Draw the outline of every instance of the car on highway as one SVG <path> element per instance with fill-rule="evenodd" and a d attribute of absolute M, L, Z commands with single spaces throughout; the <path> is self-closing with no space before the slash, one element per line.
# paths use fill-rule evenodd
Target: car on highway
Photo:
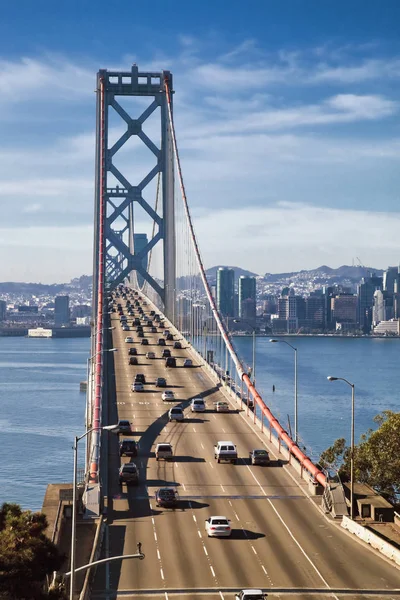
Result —
<path fill-rule="evenodd" d="M 137 354 L 137 349 L 134 347 L 130 347 L 128 351 L 128 355 L 132 356 L 136 356 Z"/>
<path fill-rule="evenodd" d="M 119 456 L 121 457 L 126 455 L 127 456 L 131 456 L 136 457 L 138 452 L 137 451 L 137 444 L 135 440 L 132 440 L 124 439 L 119 442 Z"/>
<path fill-rule="evenodd" d="M 170 330 L 169 329 L 165 329 L 163 333 L 163 336 L 166 337 L 170 332 Z"/>
<path fill-rule="evenodd" d="M 207 409 L 206 408 L 205 402 L 203 398 L 198 397 L 191 400 L 191 412 L 203 412 Z"/>
<path fill-rule="evenodd" d="M 235 594 L 235 600 L 266 600 L 268 594 L 264 594 L 261 589 L 244 589 L 246 590 L 242 590 L 237 594 Z"/>
<path fill-rule="evenodd" d="M 162 358 L 166 358 L 171 357 L 171 353 L 170 349 L 166 348 L 162 351 Z"/>
<path fill-rule="evenodd" d="M 264 449 L 255 449 L 251 451 L 250 450 L 249 455 L 250 461 L 252 465 L 268 465 L 270 464 L 270 460 L 269 453 Z"/>
<path fill-rule="evenodd" d="M 150 332 L 153 333 L 157 333 L 157 328 L 154 326 L 153 325 L 150 329 Z"/>
<path fill-rule="evenodd" d="M 128 325 L 123 325 L 122 328 L 123 331 L 130 331 L 130 329 Z"/>
<path fill-rule="evenodd" d="M 171 487 L 163 487 L 156 490 L 155 494 L 155 498 L 156 506 L 159 507 L 172 508 L 178 505 L 178 495 L 175 489 Z"/>
<path fill-rule="evenodd" d="M 138 332 L 143 331 L 143 327 L 141 325 L 137 325 L 139 326 L 136 326 L 136 332 Z"/>
<path fill-rule="evenodd" d="M 159 338 L 157 344 L 160 346 L 165 346 L 166 344 L 166 342 L 164 338 Z"/>
<path fill-rule="evenodd" d="M 182 349 L 182 346 L 180 341 L 175 341 L 173 345 L 173 348 L 176 349 Z"/>
<path fill-rule="evenodd" d="M 141 345 L 149 345 L 149 340 L 147 338 L 143 338 L 142 340 L 141 338 Z"/>
<path fill-rule="evenodd" d="M 137 331 L 138 338 L 144 338 L 144 333 L 143 331 L 139 331 L 138 333 Z"/>
<path fill-rule="evenodd" d="M 116 428 L 114 431 L 119 434 L 127 434 L 132 432 L 131 425 L 130 421 L 122 419 L 123 420 L 119 420 Z"/>
<path fill-rule="evenodd" d="M 167 341 L 172 341 L 173 339 L 173 335 L 172 333 L 168 333 L 168 335 L 166 337 Z"/>
<path fill-rule="evenodd" d="M 165 378 L 163 377 L 157 377 L 155 381 L 155 386 L 158 387 L 166 387 L 167 383 Z"/>
<path fill-rule="evenodd" d="M 163 322 L 161 321 L 159 321 L 159 326 L 158 324 L 159 328 L 165 328 L 165 326 Z"/>
<path fill-rule="evenodd" d="M 132 337 L 131 336 L 127 336 L 126 338 L 125 336 L 125 343 L 133 343 L 134 341 Z"/>
<path fill-rule="evenodd" d="M 165 443 L 158 443 L 156 446 L 155 452 L 155 456 L 157 461 L 161 459 L 167 460 L 171 458 L 173 458 L 173 452 L 172 445 L 169 443 L 163 442 Z"/>
<path fill-rule="evenodd" d="M 231 522 L 227 517 L 223 516 L 212 516 L 205 520 L 205 529 L 208 537 L 230 537 L 232 533 Z"/>
<path fill-rule="evenodd" d="M 184 419 L 184 413 L 182 408 L 180 407 L 174 407 L 170 409 L 168 414 L 169 422 L 174 421 L 183 421 Z"/>
<path fill-rule="evenodd" d="M 172 401 L 175 399 L 175 395 L 173 391 L 171 390 L 165 390 L 162 394 L 161 398 L 162 398 L 163 401 Z"/>
<path fill-rule="evenodd" d="M 168 368 L 176 368 L 176 358 L 171 356 L 170 356 L 166 358 L 165 363 L 165 367 Z"/>
<path fill-rule="evenodd" d="M 229 412 L 230 408 L 228 403 L 224 401 L 219 401 L 215 403 L 215 408 L 216 412 Z"/>
<path fill-rule="evenodd" d="M 128 485 L 139 485 L 139 475 L 137 467 L 135 463 L 131 462 L 129 463 L 124 463 L 119 469 L 119 483 L 121 486 L 124 482 Z"/>
<path fill-rule="evenodd" d="M 138 360 L 137 356 L 130 356 L 129 359 L 128 364 L 131 365 L 138 365 Z"/>
<path fill-rule="evenodd" d="M 142 373 L 136 373 L 134 381 L 136 382 L 140 382 L 144 384 L 146 383 L 146 379 L 144 374 Z"/>
<path fill-rule="evenodd" d="M 184 364 L 183 362 L 183 367 L 192 367 L 193 365 L 193 363 L 191 359 L 185 359 Z"/>
<path fill-rule="evenodd" d="M 144 387 L 143 383 L 139 382 L 134 382 L 131 386 L 131 390 L 134 392 L 142 392 L 144 391 Z"/>
<path fill-rule="evenodd" d="M 146 358 L 151 359 L 155 359 L 155 353 L 152 351 L 150 351 L 146 353 Z"/>

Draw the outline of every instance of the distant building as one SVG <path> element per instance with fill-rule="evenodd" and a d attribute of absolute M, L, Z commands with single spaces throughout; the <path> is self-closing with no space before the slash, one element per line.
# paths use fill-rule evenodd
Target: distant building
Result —
<path fill-rule="evenodd" d="M 317 329 L 324 328 L 325 324 L 325 296 L 321 293 L 315 292 L 311 292 L 310 296 L 305 299 L 306 309 L 306 316 L 307 326 L 313 329 Z"/>
<path fill-rule="evenodd" d="M 69 296 L 57 296 L 55 299 L 55 310 L 54 314 L 55 326 L 58 327 L 69 325 L 70 321 L 69 298 Z"/>
<path fill-rule="evenodd" d="M 38 314 L 38 306 L 36 305 L 18 305 L 17 308 L 18 313 L 23 313 Z"/>
<path fill-rule="evenodd" d="M 134 253 L 135 255 L 142 251 L 146 247 L 148 243 L 148 239 L 147 234 L 143 233 L 135 233 L 134 236 Z M 148 253 L 146 252 L 141 262 L 141 264 L 145 270 L 147 270 L 148 264 Z M 137 279 L 140 289 L 143 285 L 145 280 L 141 274 L 137 272 Z"/>
<path fill-rule="evenodd" d="M 2 300 L 0 300 L 0 321 L 4 321 L 6 318 L 6 313 L 7 305 L 6 301 Z"/>
<path fill-rule="evenodd" d="M 373 303 L 372 319 L 373 327 L 383 321 L 390 321 L 394 316 L 394 297 L 393 293 L 388 292 L 379 290 L 374 291 Z"/>
<path fill-rule="evenodd" d="M 400 335 L 400 320 L 398 319 L 387 321 L 383 321 L 376 325 L 373 329 L 373 334 L 388 335 Z"/>
<path fill-rule="evenodd" d="M 358 287 L 358 309 L 360 329 L 362 329 L 364 333 L 368 333 L 371 331 L 372 319 L 372 312 L 374 292 L 378 289 L 383 290 L 383 278 L 373 275 L 367 278 L 363 278 L 361 283 Z"/>
<path fill-rule="evenodd" d="M 218 309 L 223 316 L 235 317 L 234 308 L 234 270 L 230 268 L 222 267 L 217 270 L 217 303 Z"/>
<path fill-rule="evenodd" d="M 358 297 L 355 295 L 339 295 L 332 298 L 331 301 L 332 316 L 336 323 L 347 324 L 353 324 L 357 323 L 357 319 Z"/>
<path fill-rule="evenodd" d="M 395 293 L 395 291 L 398 291 L 399 281 L 399 267 L 388 267 L 386 271 L 384 272 L 383 277 L 383 291 L 387 292 L 391 294 Z"/>
<path fill-rule="evenodd" d="M 255 277 L 239 276 L 239 318 L 249 321 L 253 325 L 255 326 L 256 316 L 256 281 Z"/>
<path fill-rule="evenodd" d="M 75 319 L 82 318 L 90 317 L 92 312 L 92 308 L 90 305 L 84 304 L 79 304 L 81 305 L 76 305 L 72 307 L 71 314 L 71 318 Z"/>

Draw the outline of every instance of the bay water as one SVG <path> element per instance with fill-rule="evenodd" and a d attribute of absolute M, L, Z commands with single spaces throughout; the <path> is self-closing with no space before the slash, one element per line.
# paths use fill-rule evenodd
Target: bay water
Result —
<path fill-rule="evenodd" d="M 74 436 L 83 433 L 86 395 L 79 391 L 79 382 L 85 380 L 91 340 L 78 338 L 54 339 L 14 338 L 0 337 L 0 502 L 16 502 L 32 510 L 40 510 L 48 482 L 72 482 L 73 455 L 72 448 Z M 361 434 L 375 427 L 373 417 L 385 409 L 400 411 L 400 400 L 397 386 L 400 343 L 398 339 L 312 337 L 286 337 L 276 339 L 285 340 L 298 349 L 298 425 L 300 444 L 311 458 L 318 461 L 319 453 L 340 437 L 350 438 L 351 414 L 351 389 L 343 381 L 328 382 L 327 375 L 343 377 L 355 384 L 355 429 L 357 442 Z M 265 336 L 256 339 L 256 386 L 267 404 L 287 431 L 289 422 L 294 426 L 294 351 L 284 343 L 271 344 Z M 239 355 L 249 367 L 252 363 L 252 337 L 234 337 Z"/>

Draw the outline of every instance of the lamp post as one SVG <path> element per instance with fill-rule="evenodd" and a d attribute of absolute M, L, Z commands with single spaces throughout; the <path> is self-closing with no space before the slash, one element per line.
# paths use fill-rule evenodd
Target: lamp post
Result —
<path fill-rule="evenodd" d="M 256 327 L 251 324 L 248 320 L 244 319 L 234 319 L 234 323 L 238 323 L 243 322 L 247 323 L 251 328 L 252 330 L 252 368 L 253 384 L 255 387 L 256 381 Z"/>
<path fill-rule="evenodd" d="M 298 443 L 298 380 L 297 357 L 297 348 L 292 345 L 288 342 L 284 340 L 270 339 L 269 342 L 272 343 L 283 343 L 292 348 L 294 352 L 294 412 L 294 417 L 295 421 L 294 425 L 295 431 L 294 440 L 297 445 Z"/>
<path fill-rule="evenodd" d="M 73 480 L 72 518 L 71 547 L 71 569 L 70 592 L 70 600 L 73 600 L 74 591 L 75 559 L 76 537 L 76 499 L 77 477 L 77 460 L 78 442 L 95 430 L 105 430 L 112 431 L 117 429 L 118 425 L 114 423 L 114 425 L 99 427 L 95 427 L 88 430 L 80 436 L 75 436 L 73 449 L 74 451 Z"/>
<path fill-rule="evenodd" d="M 351 444 L 350 467 L 350 516 L 353 521 L 354 519 L 354 506 L 353 502 L 354 498 L 354 441 L 355 419 L 355 384 L 353 384 L 344 378 L 339 377 L 327 376 L 328 381 L 343 381 L 351 387 L 351 404 L 352 402 L 351 410 Z"/>

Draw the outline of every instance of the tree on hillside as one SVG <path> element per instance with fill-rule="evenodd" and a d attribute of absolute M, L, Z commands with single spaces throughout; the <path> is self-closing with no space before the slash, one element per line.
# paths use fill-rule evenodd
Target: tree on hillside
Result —
<path fill-rule="evenodd" d="M 0 600 L 39 600 L 50 599 L 55 600 L 65 598 L 64 593 L 59 591 L 46 592 L 44 586 L 47 575 L 51 576 L 53 572 L 59 569 L 64 559 L 50 539 L 44 533 L 47 527 L 47 520 L 45 514 L 22 510 L 18 504 L 4 503 L 0 510 Z"/>
<path fill-rule="evenodd" d="M 369 485 L 393 503 L 397 503 L 400 495 L 400 414 L 392 411 L 384 411 L 373 418 L 378 425 L 378 429 L 374 430 L 370 429 L 367 433 L 362 436 L 359 444 L 355 446 L 354 460 L 355 472 L 355 480 Z M 343 480 L 350 480 L 350 447 L 346 445 L 345 440 L 342 437 L 320 455 L 320 464 L 327 468 L 333 467 L 338 471 Z"/>

